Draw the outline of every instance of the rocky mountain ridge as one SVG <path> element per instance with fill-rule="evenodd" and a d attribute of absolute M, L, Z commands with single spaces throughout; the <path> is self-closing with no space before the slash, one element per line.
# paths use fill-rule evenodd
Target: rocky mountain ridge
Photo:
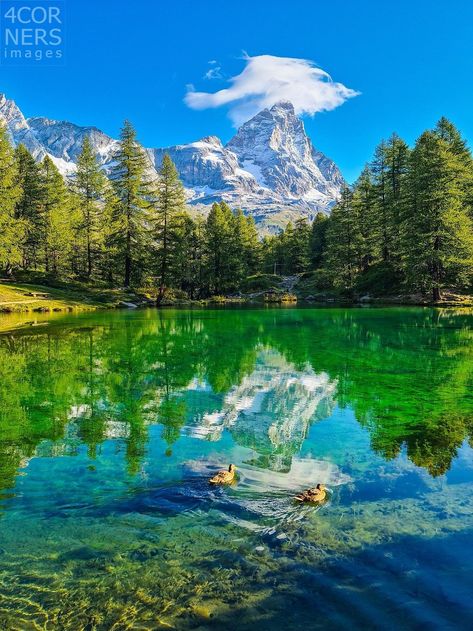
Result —
<path fill-rule="evenodd" d="M 150 168 L 159 169 L 164 154 L 168 152 L 175 163 L 186 190 L 189 206 L 197 212 L 205 213 L 212 202 L 222 200 L 253 215 L 262 233 L 273 232 L 302 216 L 312 219 L 318 211 L 328 213 L 338 198 L 345 181 L 335 163 L 315 148 L 305 131 L 303 123 L 295 114 L 292 103 L 280 102 L 268 109 L 264 109 L 242 125 L 234 137 L 225 146 L 217 136 L 209 136 L 191 143 L 163 148 L 146 149 L 150 162 Z M 71 175 L 75 170 L 84 137 L 88 135 L 99 161 L 105 171 L 109 171 L 114 162 L 118 142 L 97 128 L 80 126 L 67 121 L 57 121 L 42 117 L 26 118 L 16 104 L 0 94 L 0 118 L 6 125 L 14 146 L 23 143 L 38 161 L 49 155 L 65 176 Z"/>

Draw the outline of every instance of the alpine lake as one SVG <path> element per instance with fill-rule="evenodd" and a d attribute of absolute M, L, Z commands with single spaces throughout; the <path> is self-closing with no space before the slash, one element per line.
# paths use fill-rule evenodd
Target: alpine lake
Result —
<path fill-rule="evenodd" d="M 473 311 L 420 308 L 275 308 L 132 310 L 44 316 L 10 316 L 11 324 L 0 336 L 0 629 L 19 630 L 233 629 L 271 631 L 299 629 L 472 629 L 473 621 Z M 329 498 L 323 505 L 297 504 L 295 494 L 318 483 L 326 484 Z M 231 462 L 237 466 L 237 481 L 230 486 L 212 487 L 208 478 Z"/>

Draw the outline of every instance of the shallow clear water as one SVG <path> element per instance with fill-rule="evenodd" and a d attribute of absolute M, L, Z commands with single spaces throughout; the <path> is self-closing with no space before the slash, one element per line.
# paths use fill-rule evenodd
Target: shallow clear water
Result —
<path fill-rule="evenodd" d="M 382 629 L 465 629 L 473 627 L 473 451 L 469 443 L 473 434 L 473 313 L 397 307 L 393 309 L 297 309 L 150 311 L 98 313 L 39 320 L 0 337 L 0 628 L 13 629 Z M 294 505 L 293 494 L 320 481 L 330 488 L 330 501 L 319 508 Z M 233 461 L 238 467 L 238 484 L 227 488 L 211 488 L 206 481 L 216 469 Z"/>

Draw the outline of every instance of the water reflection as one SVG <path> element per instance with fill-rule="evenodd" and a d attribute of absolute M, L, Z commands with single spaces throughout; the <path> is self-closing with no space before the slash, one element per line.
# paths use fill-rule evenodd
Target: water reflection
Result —
<path fill-rule="evenodd" d="M 123 629 L 128 628 L 229 629 L 239 620 L 239 629 L 339 628 L 462 628 L 471 628 L 473 558 L 467 544 L 473 530 L 473 451 L 469 446 L 473 413 L 471 314 L 423 310 L 294 310 L 102 313 L 48 321 L 43 325 L 0 337 L 0 575 L 0 627 L 8 629 Z M 317 480 L 330 488 L 330 500 L 318 510 L 293 503 L 294 494 Z M 240 477 L 236 487 L 214 489 L 206 481 L 218 465 L 237 462 Z"/>
<path fill-rule="evenodd" d="M 0 499 L 9 497 L 19 471 L 24 471 L 30 457 L 72 455 L 84 444 L 91 459 L 99 457 L 105 441 L 112 439 L 125 446 L 128 473 L 137 474 L 149 447 L 149 426 L 161 425 L 168 457 L 182 435 L 218 442 L 227 432 L 236 444 L 253 450 L 247 465 L 277 472 L 289 472 L 312 426 L 331 416 L 335 407 L 352 409 L 359 424 L 369 432 L 372 449 L 386 459 L 393 459 L 405 449 L 409 459 L 435 476 L 445 473 L 465 439 L 471 440 L 473 425 L 473 318 L 470 313 L 399 309 L 395 310 L 342 310 L 145 312 L 88 315 L 51 322 L 50 326 L 1 336 L 0 342 Z"/>

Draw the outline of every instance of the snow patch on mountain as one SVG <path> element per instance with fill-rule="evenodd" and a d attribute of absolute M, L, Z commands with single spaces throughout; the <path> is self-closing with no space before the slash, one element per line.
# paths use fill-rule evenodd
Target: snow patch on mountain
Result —
<path fill-rule="evenodd" d="M 335 163 L 315 148 L 305 132 L 303 123 L 296 115 L 291 102 L 281 102 L 260 112 L 241 126 L 236 135 L 224 146 L 217 136 L 208 136 L 191 143 L 164 148 L 146 149 L 152 170 L 159 170 L 165 153 L 169 154 L 175 164 L 186 190 L 188 202 L 195 210 L 205 213 L 211 203 L 222 200 L 253 215 L 262 232 L 273 232 L 302 216 L 312 219 L 318 211 L 328 213 L 339 197 L 344 180 Z M 108 173 L 113 166 L 119 142 L 95 127 L 79 126 L 67 121 L 59 121 L 41 117 L 25 118 L 15 102 L 0 94 L 0 118 L 6 125 L 13 145 L 24 144 L 38 161 L 48 154 L 65 177 L 74 173 L 84 138 L 88 136 L 102 168 Z"/>

